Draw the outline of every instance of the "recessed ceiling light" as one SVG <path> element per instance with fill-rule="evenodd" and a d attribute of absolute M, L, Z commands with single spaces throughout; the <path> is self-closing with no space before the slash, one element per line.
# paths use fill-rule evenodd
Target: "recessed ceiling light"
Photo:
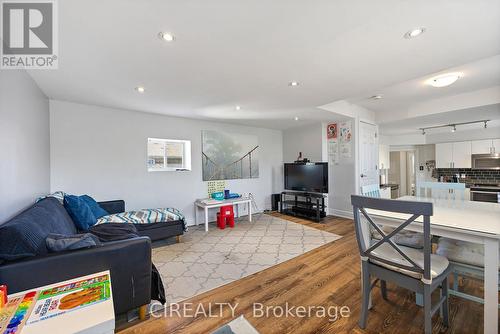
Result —
<path fill-rule="evenodd" d="M 170 33 L 166 32 L 160 32 L 158 35 L 160 39 L 161 39 L 167 42 L 173 42 L 175 39 L 174 35 Z"/>
<path fill-rule="evenodd" d="M 381 95 L 374 95 L 369 98 L 377 100 L 379 99 L 381 99 L 384 97 Z"/>
<path fill-rule="evenodd" d="M 297 121 L 300 119 L 298 117 L 294 117 L 294 120 Z"/>
<path fill-rule="evenodd" d="M 236 110 L 240 110 L 241 108 L 241 106 L 237 105 L 235 107 Z"/>
<path fill-rule="evenodd" d="M 139 93 L 141 93 L 141 94 L 145 92 L 145 88 L 143 86 L 139 86 L 134 89 Z"/>
<path fill-rule="evenodd" d="M 411 39 L 416 37 L 424 33 L 425 32 L 425 28 L 423 27 L 418 27 L 420 28 L 415 28 L 409 31 L 404 34 L 404 38 L 409 39 Z"/>
<path fill-rule="evenodd" d="M 300 84 L 296 81 L 292 81 L 289 83 L 289 87 L 290 86 L 294 87 L 299 85 Z"/>
<path fill-rule="evenodd" d="M 428 84 L 434 87 L 445 87 L 450 85 L 456 82 L 462 75 L 462 73 L 447 73 L 445 74 L 439 75 L 428 80 L 427 83 Z"/>

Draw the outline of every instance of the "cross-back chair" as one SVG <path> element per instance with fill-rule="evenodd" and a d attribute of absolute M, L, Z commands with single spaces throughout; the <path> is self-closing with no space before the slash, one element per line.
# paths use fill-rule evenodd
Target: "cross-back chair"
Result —
<path fill-rule="evenodd" d="M 466 200 L 465 195 L 465 190 L 466 188 L 464 183 L 440 182 L 418 182 L 416 186 L 416 193 L 418 197 L 429 197 L 435 199 L 458 200 Z"/>
<path fill-rule="evenodd" d="M 369 185 L 366 185 L 361 187 L 361 194 L 364 196 L 380 198 L 381 197 L 380 192 L 380 186 L 377 184 L 373 184 Z"/>
<path fill-rule="evenodd" d="M 423 295 L 424 317 L 424 325 L 425 333 L 431 333 L 432 324 L 431 320 L 436 311 L 441 309 L 444 325 L 448 326 L 448 276 L 451 270 L 447 258 L 437 255 L 431 254 L 430 218 L 433 213 L 433 203 L 384 199 L 352 195 L 351 200 L 353 207 L 356 234 L 362 265 L 362 309 L 359 322 L 361 329 L 366 327 L 371 291 L 379 279 L 381 281 L 382 295 L 386 300 L 386 281 L 392 282 L 402 287 Z M 421 215 L 423 219 L 423 227 L 424 245 L 423 250 L 398 245 L 391 239 L 397 234 L 416 221 Z M 374 221 L 367 211 L 369 209 L 412 215 L 387 235 Z M 364 226 L 365 221 L 383 237 L 379 240 L 372 240 L 365 235 L 367 230 Z M 431 293 L 440 287 L 440 301 L 435 305 L 431 305 Z M 372 276 L 376 278 L 372 284 L 371 280 Z"/>

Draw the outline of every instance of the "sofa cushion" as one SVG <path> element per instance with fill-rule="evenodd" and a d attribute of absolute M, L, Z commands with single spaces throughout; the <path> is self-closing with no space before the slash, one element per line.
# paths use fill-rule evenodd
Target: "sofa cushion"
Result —
<path fill-rule="evenodd" d="M 47 237 L 46 242 L 47 247 L 50 252 L 60 252 L 64 251 L 95 247 L 101 244 L 98 238 L 90 233 L 86 233 L 82 234 L 71 235 L 55 234 L 51 234 Z"/>
<path fill-rule="evenodd" d="M 97 220 L 91 210 L 88 204 L 84 200 L 77 196 L 73 195 L 66 195 L 64 199 L 64 207 L 67 211 L 71 217 L 78 230 L 84 231 L 88 231 L 89 227 L 95 224 Z"/>
<path fill-rule="evenodd" d="M 91 197 L 87 195 L 83 195 L 78 197 L 83 200 L 90 208 L 95 218 L 98 219 L 104 216 L 109 215 L 109 213 L 105 210 Z"/>
<path fill-rule="evenodd" d="M 70 235 L 77 233 L 75 226 L 65 209 L 57 199 L 53 198 L 47 198 L 38 202 L 34 205 L 0 226 L 0 260 L 8 261 L 19 259 L 25 257 L 47 254 L 46 239 L 50 233 L 54 233 Z"/>

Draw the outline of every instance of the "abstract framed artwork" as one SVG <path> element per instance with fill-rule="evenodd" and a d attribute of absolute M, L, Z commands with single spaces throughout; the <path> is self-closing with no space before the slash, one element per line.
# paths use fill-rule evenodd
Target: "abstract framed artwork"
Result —
<path fill-rule="evenodd" d="M 203 181 L 236 179 L 259 178 L 259 148 L 257 136 L 244 134 L 231 133 L 209 130 L 204 130 L 202 133 L 202 167 Z"/>

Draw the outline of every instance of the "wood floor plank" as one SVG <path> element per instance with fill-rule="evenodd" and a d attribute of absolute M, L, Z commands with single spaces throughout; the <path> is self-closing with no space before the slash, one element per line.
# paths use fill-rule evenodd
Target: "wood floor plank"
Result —
<path fill-rule="evenodd" d="M 235 316 L 243 315 L 261 334 L 274 333 L 355 333 L 361 334 L 374 333 L 423 333 L 423 310 L 414 304 L 414 295 L 410 292 L 389 283 L 388 288 L 389 301 L 384 301 L 378 288 L 373 290 L 373 307 L 370 311 L 366 330 L 360 329 L 357 324 L 360 311 L 360 263 L 352 220 L 338 217 L 327 217 L 322 224 L 274 213 L 277 216 L 301 224 L 343 236 L 342 238 L 265 270 L 194 297 L 184 302 L 196 304 L 201 303 L 206 306 L 211 302 L 221 302 L 238 303 Z M 193 318 L 174 315 L 166 317 L 154 318 L 130 325 L 119 332 L 123 334 L 152 333 L 209 333 L 233 319 L 232 315 L 228 307 L 224 312 L 222 317 L 213 318 L 201 316 Z M 433 333 L 483 333 L 483 305 L 451 296 L 450 301 L 450 328 L 444 328 L 438 315 L 433 318 Z M 351 312 L 349 317 L 330 322 L 328 317 L 313 316 L 308 318 L 290 317 L 254 317 L 253 303 L 259 303 L 265 306 L 283 306 L 287 303 L 291 306 L 339 307 L 348 306 Z M 467 292 L 482 295 L 482 282 L 468 280 L 463 282 L 462 288 Z"/>

